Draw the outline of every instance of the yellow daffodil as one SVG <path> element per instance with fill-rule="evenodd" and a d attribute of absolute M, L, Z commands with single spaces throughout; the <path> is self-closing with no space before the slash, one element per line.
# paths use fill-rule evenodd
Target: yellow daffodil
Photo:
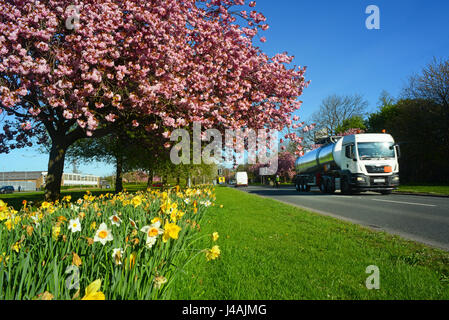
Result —
<path fill-rule="evenodd" d="M 52 204 L 46 201 L 45 201 L 41 204 L 41 208 L 44 209 L 49 209 L 52 205 Z"/>
<path fill-rule="evenodd" d="M 103 292 L 99 291 L 101 287 L 101 279 L 97 279 L 88 286 L 85 291 L 85 296 L 80 300 L 105 300 L 105 296 Z"/>
<path fill-rule="evenodd" d="M 134 206 L 135 208 L 141 205 L 142 203 L 142 197 L 140 196 L 135 196 L 131 201 L 131 202 Z"/>
<path fill-rule="evenodd" d="M 55 240 L 59 237 L 61 230 L 61 229 L 60 225 L 55 225 L 52 229 L 52 236 L 54 240 L 55 238 Z"/>
<path fill-rule="evenodd" d="M 206 251 L 206 255 L 207 261 L 214 260 L 220 256 L 221 252 L 219 248 L 219 246 L 213 246 L 211 249 L 207 250 Z"/>
<path fill-rule="evenodd" d="M 157 222 L 163 223 L 162 222 L 162 220 L 158 217 L 156 217 L 152 219 L 151 222 L 153 224 Z"/>
<path fill-rule="evenodd" d="M 219 236 L 218 232 L 214 232 L 212 235 L 212 238 L 214 242 L 218 240 Z"/>
<path fill-rule="evenodd" d="M 4 251 L 0 256 L 0 263 L 3 263 L 4 265 L 5 267 L 6 265 L 9 260 L 9 256 L 6 256 L 6 254 Z"/>
<path fill-rule="evenodd" d="M 0 201 L 0 212 L 7 211 L 7 203 L 6 203 L 1 200 Z"/>
<path fill-rule="evenodd" d="M 165 277 L 161 276 L 156 276 L 153 281 L 154 283 L 154 287 L 158 289 L 162 287 L 161 286 L 167 282 L 167 279 Z"/>
<path fill-rule="evenodd" d="M 182 228 L 173 223 L 166 223 L 164 226 L 164 228 L 163 241 L 166 242 L 171 238 L 176 240 L 177 239 L 178 239 L 179 232 L 181 229 Z"/>
<path fill-rule="evenodd" d="M 19 241 L 17 242 L 12 246 L 12 250 L 16 251 L 18 254 L 22 246 L 20 241 Z"/>

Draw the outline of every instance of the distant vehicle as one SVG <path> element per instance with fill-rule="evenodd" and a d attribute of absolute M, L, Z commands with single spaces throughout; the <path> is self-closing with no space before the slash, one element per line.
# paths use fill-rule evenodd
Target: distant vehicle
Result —
<path fill-rule="evenodd" d="M 330 137 L 328 142 L 321 147 L 306 154 L 296 160 L 295 167 L 297 175 L 294 179 L 295 188 L 301 192 L 308 192 L 311 187 L 318 186 L 322 192 L 331 194 L 338 190 L 345 194 L 363 191 L 375 191 L 384 194 L 389 194 L 399 186 L 399 168 L 398 159 L 400 155 L 399 147 L 391 135 L 384 133 L 380 134 L 357 134 L 340 137 Z"/>
<path fill-rule="evenodd" d="M 161 182 L 155 182 L 157 183 L 153 183 L 152 186 L 153 187 L 158 188 L 162 188 L 163 187 L 163 183 Z"/>
<path fill-rule="evenodd" d="M 231 185 L 235 185 L 236 184 L 236 180 L 235 179 L 231 179 L 229 183 Z"/>
<path fill-rule="evenodd" d="M 248 186 L 248 177 L 247 172 L 237 172 L 236 175 L 236 187 L 247 186 Z"/>
<path fill-rule="evenodd" d="M 0 194 L 9 194 L 14 192 L 15 191 L 13 186 L 4 186 L 0 188 Z"/>

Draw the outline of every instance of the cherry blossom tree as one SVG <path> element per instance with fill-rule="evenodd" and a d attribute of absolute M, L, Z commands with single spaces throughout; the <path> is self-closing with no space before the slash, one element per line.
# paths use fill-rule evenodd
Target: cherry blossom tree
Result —
<path fill-rule="evenodd" d="M 126 123 L 138 128 L 144 117 L 148 132 L 162 128 L 167 131 L 187 126 L 194 121 L 200 121 L 204 128 L 233 129 L 245 127 L 282 130 L 286 127 L 295 125 L 291 114 L 300 108 L 299 97 L 308 83 L 304 79 L 305 67 L 291 66 L 293 58 L 285 53 L 268 56 L 255 43 L 267 40 L 259 34 L 269 27 L 263 14 L 256 11 L 254 1 L 245 6 L 245 0 L 124 0 L 0 0 L 0 112 L 7 114 L 0 140 L 0 152 L 7 152 L 13 148 L 31 145 L 35 139 L 42 140 L 45 132 L 51 140 L 46 188 L 46 200 L 58 199 L 66 151 L 72 143 L 87 136 L 92 138 L 105 136 L 119 124 Z M 289 139 L 296 139 L 296 134 L 289 134 Z"/>

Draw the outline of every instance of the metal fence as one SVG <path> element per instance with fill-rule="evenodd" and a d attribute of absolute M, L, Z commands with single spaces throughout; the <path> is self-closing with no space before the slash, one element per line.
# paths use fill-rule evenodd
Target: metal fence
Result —
<path fill-rule="evenodd" d="M 13 186 L 15 192 L 19 191 L 35 191 L 37 190 L 36 185 L 36 181 L 30 180 L 32 181 L 10 181 L 0 180 L 0 187 L 7 186 Z M 20 190 L 19 188 L 20 186 Z"/>

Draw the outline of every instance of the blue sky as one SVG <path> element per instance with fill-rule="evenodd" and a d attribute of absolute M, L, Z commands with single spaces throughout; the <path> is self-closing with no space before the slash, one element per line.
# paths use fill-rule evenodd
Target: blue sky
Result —
<path fill-rule="evenodd" d="M 267 17 L 270 29 L 261 33 L 267 38 L 267 42 L 260 45 L 263 50 L 270 55 L 285 51 L 295 56 L 294 64 L 308 67 L 305 79 L 313 81 L 301 98 L 304 103 L 298 114 L 305 121 L 319 106 L 322 99 L 330 94 L 362 94 L 369 103 L 369 112 L 375 111 L 378 98 L 382 90 L 386 90 L 394 96 L 398 96 L 409 75 L 420 71 L 434 56 L 447 58 L 449 51 L 449 1 L 443 0 L 348 0 L 344 1 L 326 0 L 305 1 L 301 0 L 258 0 L 256 8 Z M 7 155 L 0 154 L 0 171 L 25 170 L 46 170 L 48 157 L 33 148 L 13 152 Z M 377 5 L 380 10 L 380 30 L 368 30 L 365 26 L 365 21 L 369 15 L 364 12 L 368 5 Z M 83 173 L 106 175 L 113 173 L 113 166 L 100 163 L 78 166 Z M 71 171 L 71 167 L 68 163 L 65 171 Z"/>

